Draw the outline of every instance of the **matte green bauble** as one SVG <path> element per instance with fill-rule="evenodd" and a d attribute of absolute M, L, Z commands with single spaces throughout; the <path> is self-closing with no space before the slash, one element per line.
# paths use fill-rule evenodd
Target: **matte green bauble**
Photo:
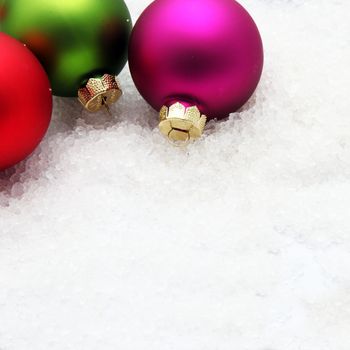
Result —
<path fill-rule="evenodd" d="M 34 52 L 43 65 L 49 76 L 54 94 L 60 96 L 72 97 L 77 95 L 78 90 L 86 84 L 90 78 L 102 77 L 106 74 L 117 76 L 125 65 L 127 60 L 127 49 L 129 37 L 132 27 L 130 15 L 124 0 L 0 0 L 0 29 L 23 42 Z"/>

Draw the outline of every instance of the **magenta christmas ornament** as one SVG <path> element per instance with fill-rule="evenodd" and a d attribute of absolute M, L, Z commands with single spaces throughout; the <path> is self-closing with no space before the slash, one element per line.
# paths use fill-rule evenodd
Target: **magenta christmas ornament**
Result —
<path fill-rule="evenodd" d="M 262 73 L 264 56 L 262 40 L 258 28 L 249 13 L 235 0 L 156 0 L 145 10 L 137 22 L 132 33 L 129 51 L 129 61 L 132 77 L 140 93 L 151 106 L 160 112 L 160 131 L 174 141 L 187 141 L 201 136 L 207 119 L 217 118 L 221 120 L 244 105 L 253 94 L 259 82 Z"/>

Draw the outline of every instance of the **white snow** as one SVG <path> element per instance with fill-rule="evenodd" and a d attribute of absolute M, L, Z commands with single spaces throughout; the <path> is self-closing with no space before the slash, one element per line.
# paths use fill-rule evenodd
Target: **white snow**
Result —
<path fill-rule="evenodd" d="M 350 118 L 349 114 L 350 4 L 349 0 L 242 0 L 261 28 L 266 50 L 266 62 L 264 76 L 255 97 L 242 112 L 231 116 L 230 120 L 209 125 L 204 138 L 183 150 L 172 147 L 157 131 L 157 113 L 151 110 L 136 92 L 126 68 L 121 77 L 125 93 L 121 102 L 113 109 L 113 120 L 103 113 L 93 116 L 83 113 L 75 100 L 56 99 L 53 124 L 47 137 L 32 158 L 0 176 L 0 350 L 338 350 L 350 350 Z M 150 1 L 130 0 L 129 4 L 135 18 Z"/>

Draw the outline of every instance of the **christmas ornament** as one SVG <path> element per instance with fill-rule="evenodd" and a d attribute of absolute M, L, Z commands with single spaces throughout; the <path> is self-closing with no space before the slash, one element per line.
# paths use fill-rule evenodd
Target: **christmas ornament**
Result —
<path fill-rule="evenodd" d="M 38 145 L 46 132 L 50 122 L 52 107 L 52 100 L 51 91 L 48 79 L 44 70 L 34 55 L 21 43 L 3 33 L 0 33 L 0 170 L 3 170 L 14 165 L 24 159 L 31 154 Z"/>
<path fill-rule="evenodd" d="M 255 91 L 261 76 L 263 65 L 263 45 L 257 26 L 246 10 L 234 0 L 156 0 L 146 9 L 137 22 L 132 33 L 129 51 L 129 65 L 136 86 L 148 103 L 160 112 L 160 131 L 174 141 L 186 141 L 201 136 L 207 119 L 214 118 L 221 119 L 243 106 Z"/>
<path fill-rule="evenodd" d="M 0 10 L 0 29 L 23 42 L 34 52 L 44 67 L 50 79 L 54 95 L 72 97 L 79 95 L 79 100 L 90 111 L 95 112 L 104 105 L 108 105 L 115 102 L 121 96 L 121 91 L 115 76 L 119 74 L 127 62 L 127 47 L 132 25 L 129 12 L 123 0 L 31 0 L 29 5 L 28 0 L 5 0 Z"/>

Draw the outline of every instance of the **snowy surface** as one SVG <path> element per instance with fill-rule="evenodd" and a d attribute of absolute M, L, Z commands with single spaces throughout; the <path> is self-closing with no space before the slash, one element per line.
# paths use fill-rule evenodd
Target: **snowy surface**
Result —
<path fill-rule="evenodd" d="M 261 29 L 266 49 L 266 64 L 262 83 L 254 98 L 242 112 L 231 116 L 230 120 L 209 125 L 205 137 L 184 150 L 172 147 L 157 131 L 157 113 L 148 108 L 134 89 L 127 68 L 121 76 L 125 93 L 122 100 L 113 110 L 112 120 L 103 114 L 92 116 L 82 113 L 77 101 L 56 99 L 54 121 L 47 137 L 33 157 L 0 177 L 0 350 L 346 350 L 350 350 L 350 118 L 349 114 L 350 4 L 349 0 L 247 0 L 242 2 L 252 13 Z M 129 0 L 130 8 L 135 18 L 150 1 Z"/>

